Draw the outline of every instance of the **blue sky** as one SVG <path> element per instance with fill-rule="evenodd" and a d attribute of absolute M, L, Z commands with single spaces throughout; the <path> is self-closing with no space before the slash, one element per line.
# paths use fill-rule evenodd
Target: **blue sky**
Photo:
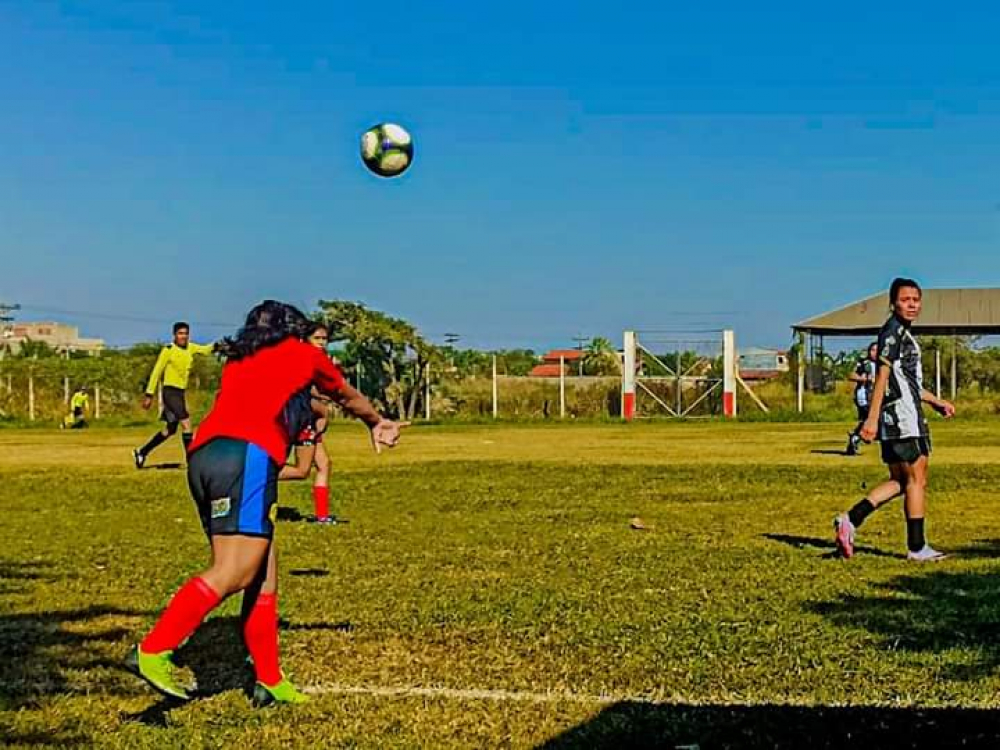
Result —
<path fill-rule="evenodd" d="M 801 3 L 649 3 L 619 7 L 587 2 L 376 3 L 293 2 L 31 2 L 0 3 L 0 298 L 24 303 L 23 319 L 59 318 L 117 343 L 165 337 L 165 323 L 179 316 L 202 324 L 195 338 L 214 338 L 263 297 L 278 297 L 309 307 L 319 298 L 350 298 L 411 320 L 433 339 L 455 330 L 465 345 L 493 347 L 566 345 L 577 335 L 620 337 L 623 328 L 734 327 L 742 344 L 787 345 L 790 323 L 876 292 L 898 273 L 913 274 L 928 286 L 995 286 L 1000 272 L 1000 59 L 994 50 L 1000 10 L 995 4 L 886 3 L 810 8 Z M 383 119 L 407 126 L 416 137 L 416 163 L 403 179 L 385 182 L 366 173 L 358 160 L 358 135 Z"/>

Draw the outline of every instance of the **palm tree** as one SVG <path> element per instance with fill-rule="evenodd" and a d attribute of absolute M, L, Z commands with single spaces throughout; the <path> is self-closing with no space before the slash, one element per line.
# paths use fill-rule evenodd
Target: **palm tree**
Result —
<path fill-rule="evenodd" d="M 583 358 L 584 371 L 589 375 L 600 376 L 618 375 L 621 371 L 621 365 L 619 355 L 609 340 L 603 337 L 595 337 L 587 345 Z"/>

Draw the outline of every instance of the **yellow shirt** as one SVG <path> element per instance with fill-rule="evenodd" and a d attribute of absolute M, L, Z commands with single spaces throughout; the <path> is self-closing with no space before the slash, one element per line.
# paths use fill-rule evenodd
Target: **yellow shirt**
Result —
<path fill-rule="evenodd" d="M 184 348 L 171 344 L 164 347 L 161 351 L 151 374 L 146 390 L 146 395 L 153 395 L 161 378 L 164 386 L 175 387 L 183 390 L 187 388 L 193 356 L 197 354 L 211 354 L 213 350 L 213 344 L 206 345 L 190 343 Z"/>
<path fill-rule="evenodd" d="M 71 409 L 87 409 L 89 406 L 89 398 L 87 392 L 78 391 L 72 395 L 70 403 Z"/>

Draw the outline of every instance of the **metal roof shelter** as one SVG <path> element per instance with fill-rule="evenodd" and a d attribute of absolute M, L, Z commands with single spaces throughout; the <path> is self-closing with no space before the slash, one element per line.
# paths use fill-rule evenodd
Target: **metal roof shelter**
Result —
<path fill-rule="evenodd" d="M 913 327 L 914 333 L 921 335 L 1000 335 L 1000 288 L 975 288 L 971 289 L 924 289 L 922 314 Z M 806 320 L 791 326 L 796 333 L 826 336 L 867 336 L 876 334 L 890 314 L 888 292 L 883 292 L 833 311 Z"/>
<path fill-rule="evenodd" d="M 1000 335 L 1000 288 L 966 288 L 962 289 L 924 289 L 922 313 L 913 326 L 913 333 L 920 335 L 949 336 L 973 336 Z M 875 336 L 890 314 L 888 292 L 884 291 L 843 307 L 794 324 L 792 328 L 799 338 L 801 352 L 807 352 L 806 335 L 810 337 L 809 360 L 813 360 L 812 353 L 823 351 L 823 338 L 827 336 Z M 805 385 L 805 368 L 799 368 L 798 401 L 799 412 L 803 410 L 803 396 Z M 940 351 L 935 351 L 935 380 L 940 394 Z M 956 391 L 955 357 L 952 357 L 952 398 Z"/>

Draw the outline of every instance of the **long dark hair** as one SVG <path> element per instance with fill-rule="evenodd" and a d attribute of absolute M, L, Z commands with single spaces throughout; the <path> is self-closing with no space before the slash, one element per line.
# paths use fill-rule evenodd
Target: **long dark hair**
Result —
<path fill-rule="evenodd" d="M 266 300 L 253 308 L 248 314 L 244 324 L 234 336 L 222 339 L 216 346 L 216 351 L 228 361 L 236 361 L 252 355 L 263 348 L 275 345 L 290 337 L 302 338 L 309 325 L 309 321 L 299 309 L 291 305 L 273 300 Z"/>

